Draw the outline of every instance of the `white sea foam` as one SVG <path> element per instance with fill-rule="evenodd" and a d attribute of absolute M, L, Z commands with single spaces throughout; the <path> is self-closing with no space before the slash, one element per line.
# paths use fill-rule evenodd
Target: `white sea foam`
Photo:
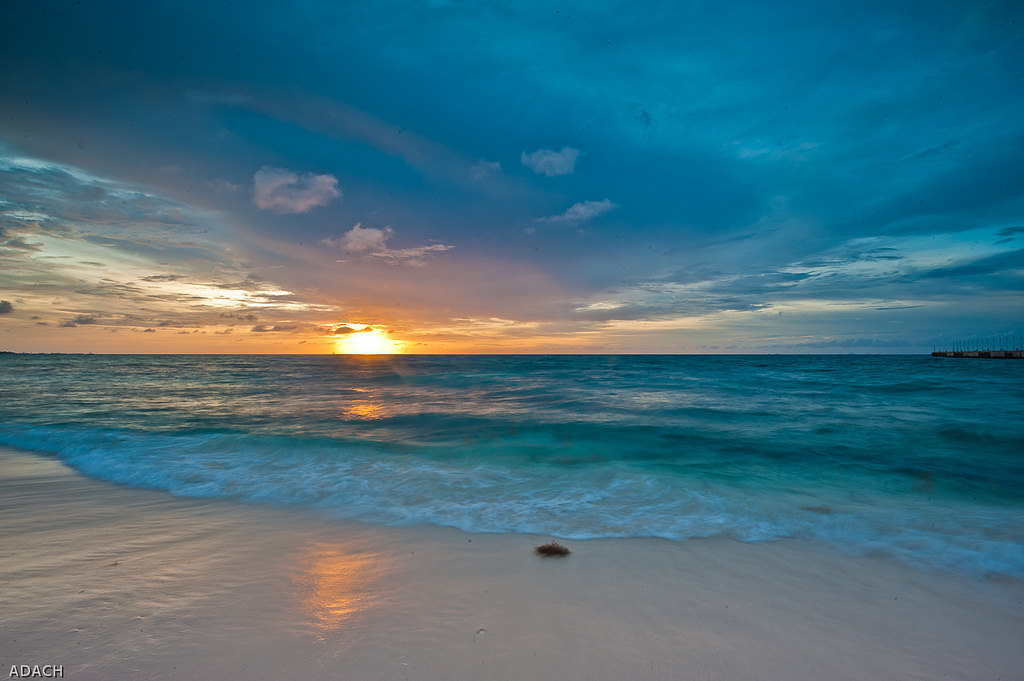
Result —
<path fill-rule="evenodd" d="M 828 483 L 788 480 L 783 485 L 737 486 L 714 480 L 663 474 L 629 462 L 601 462 L 564 467 L 554 465 L 516 466 L 463 459 L 437 460 L 320 439 L 260 438 L 236 434 L 147 434 L 43 427 L 4 433 L 3 443 L 58 454 L 63 461 L 88 475 L 124 485 L 164 490 L 178 496 L 226 498 L 276 505 L 313 507 L 335 516 L 394 525 L 437 524 L 474 532 L 520 532 L 576 539 L 651 536 L 680 540 L 721 535 L 749 543 L 795 538 L 819 541 L 856 554 L 884 553 L 918 566 L 976 574 L 996 573 L 1024 577 L 1024 546 L 1020 541 L 1017 509 L 952 502 L 939 503 L 912 496 L 895 496 L 860 484 L 855 494 Z"/>

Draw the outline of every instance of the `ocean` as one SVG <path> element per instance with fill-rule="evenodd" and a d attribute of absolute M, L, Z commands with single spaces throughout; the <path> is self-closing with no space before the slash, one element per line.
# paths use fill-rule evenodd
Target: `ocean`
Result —
<path fill-rule="evenodd" d="M 0 443 L 57 458 L 86 476 L 180 496 L 234 499 L 246 503 L 313 508 L 328 516 L 385 525 L 433 524 L 476 533 L 531 533 L 563 539 L 658 537 L 679 541 L 720 535 L 751 543 L 796 539 L 856 555 L 885 555 L 927 571 L 1024 577 L 1024 361 L 909 356 L 348 356 L 56 355 L 0 354 Z"/>

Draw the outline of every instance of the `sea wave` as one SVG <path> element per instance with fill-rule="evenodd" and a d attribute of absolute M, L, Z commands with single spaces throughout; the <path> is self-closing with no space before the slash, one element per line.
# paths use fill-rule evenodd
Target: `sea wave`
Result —
<path fill-rule="evenodd" d="M 85 475 L 128 486 L 162 490 L 178 496 L 239 499 L 246 502 L 312 508 L 337 517 L 391 525 L 431 524 L 455 527 L 468 532 L 519 532 L 574 539 L 653 536 L 677 540 L 724 535 L 747 543 L 799 538 L 825 543 L 854 554 L 887 554 L 919 567 L 972 574 L 1001 574 L 1024 578 L 1024 544 L 1019 527 L 1020 510 L 1016 506 L 931 495 L 931 481 L 923 477 L 913 488 L 899 487 L 848 471 L 811 478 L 776 473 L 743 471 L 731 476 L 719 469 L 714 475 L 636 460 L 530 461 L 488 456 L 486 451 L 446 458 L 331 437 L 259 436 L 238 432 L 146 433 L 128 430 L 50 426 L 0 428 L 0 444 L 54 454 Z"/>

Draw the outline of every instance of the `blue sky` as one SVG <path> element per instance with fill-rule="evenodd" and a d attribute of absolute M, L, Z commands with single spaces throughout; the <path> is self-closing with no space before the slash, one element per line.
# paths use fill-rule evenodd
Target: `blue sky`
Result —
<path fill-rule="evenodd" d="M 411 352 L 920 352 L 964 338 L 1024 335 L 1024 14 L 1015 2 L 464 3 L 460 2 L 131 3 L 5 1 L 0 15 L 0 301 L 0 348 L 30 351 L 324 352 L 356 333 L 385 333 Z"/>

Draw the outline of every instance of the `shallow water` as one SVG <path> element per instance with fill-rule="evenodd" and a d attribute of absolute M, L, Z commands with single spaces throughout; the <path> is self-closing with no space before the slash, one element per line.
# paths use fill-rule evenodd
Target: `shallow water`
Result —
<path fill-rule="evenodd" d="M 752 543 L 796 536 L 855 553 L 885 553 L 922 568 L 977 574 L 1024 575 L 1024 362 L 895 356 L 147 356 L 5 355 L 0 358 L 0 443 L 53 454 L 87 475 L 131 486 L 164 489 L 181 496 L 226 497 L 276 505 L 316 507 L 334 515 L 383 524 L 438 524 L 475 532 L 528 532 L 568 538 L 655 536 L 676 539 L 723 535 Z"/>

